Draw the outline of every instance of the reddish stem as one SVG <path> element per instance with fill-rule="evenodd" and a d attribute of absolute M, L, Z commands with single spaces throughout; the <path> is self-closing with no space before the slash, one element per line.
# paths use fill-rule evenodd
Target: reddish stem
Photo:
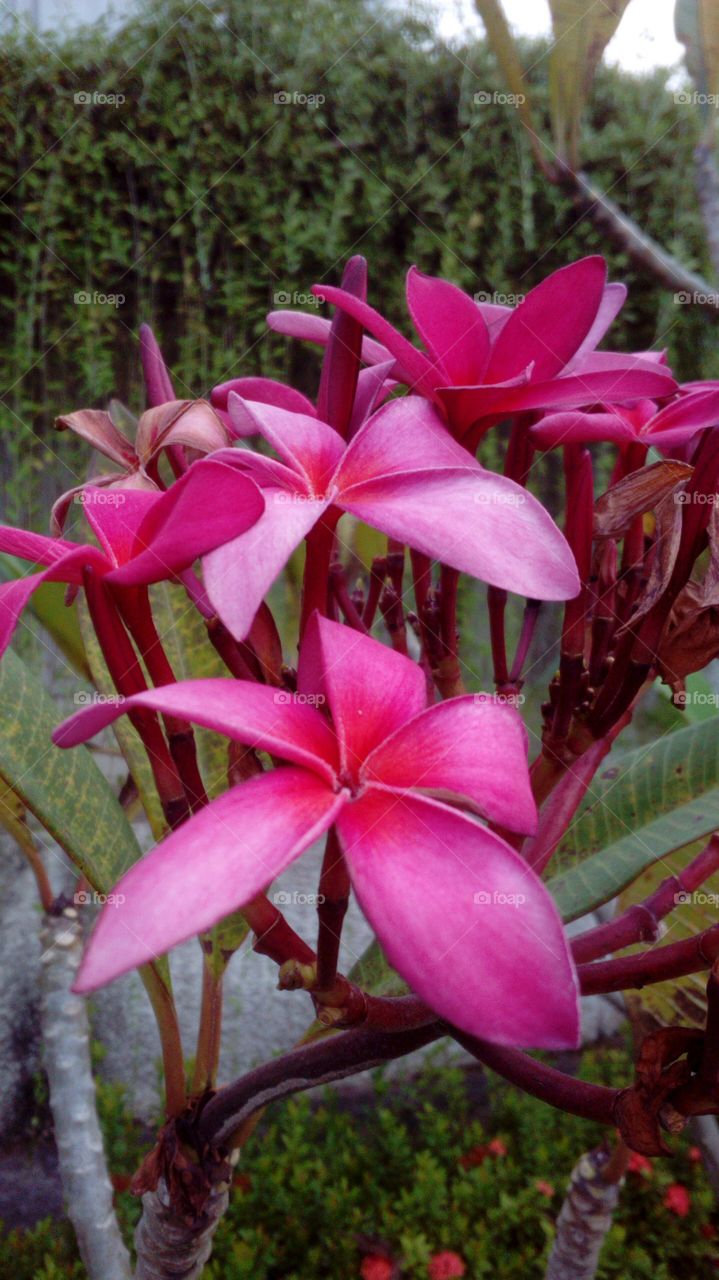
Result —
<path fill-rule="evenodd" d="M 331 991 L 337 975 L 337 964 L 343 923 L 349 903 L 350 887 L 349 873 L 333 826 L 328 833 L 319 883 L 317 960 L 316 988 L 320 992 Z"/>
<path fill-rule="evenodd" d="M 680 874 L 666 878 L 658 888 L 643 901 L 630 907 L 614 919 L 593 928 L 575 937 L 570 944 L 576 964 L 586 963 L 641 941 L 654 942 L 659 938 L 659 922 L 677 906 L 677 895 L 693 892 L 719 868 L 719 837 L 713 835 L 704 849 Z"/>

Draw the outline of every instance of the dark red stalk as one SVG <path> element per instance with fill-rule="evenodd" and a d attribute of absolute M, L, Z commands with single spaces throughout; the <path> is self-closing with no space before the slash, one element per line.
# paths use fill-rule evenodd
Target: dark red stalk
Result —
<path fill-rule="evenodd" d="M 657 889 L 642 902 L 631 906 L 614 919 L 593 928 L 574 938 L 571 943 L 573 957 L 577 964 L 586 963 L 641 941 L 656 942 L 659 936 L 659 922 L 675 908 L 677 895 L 695 892 L 719 867 L 719 837 L 713 835 L 701 853 L 679 874 L 665 879 Z"/>
<path fill-rule="evenodd" d="M 118 601 L 121 614 L 129 631 L 137 646 L 153 684 L 157 687 L 174 683 L 176 678 L 155 626 L 147 588 L 142 587 L 123 592 Z M 191 812 L 195 812 L 208 803 L 208 798 L 198 766 L 195 735 L 189 723 L 175 716 L 164 714 L 163 719 L 170 751 L 185 791 Z"/>
<path fill-rule="evenodd" d="M 628 721 L 627 717 L 606 737 L 591 745 L 566 768 L 564 775 L 547 800 L 541 811 L 537 834 L 526 841 L 522 851 L 529 865 L 539 875 L 546 868 L 556 848 L 563 838 L 598 769 L 610 750 L 615 738 Z"/>
<path fill-rule="evenodd" d="M 446 1031 L 471 1054 L 486 1066 L 523 1091 L 565 1112 L 606 1125 L 615 1125 L 615 1107 L 620 1091 L 579 1080 L 536 1060 L 519 1050 L 502 1047 L 479 1039 L 448 1026 Z"/>
<path fill-rule="evenodd" d="M 317 960 L 316 987 L 319 992 L 329 992 L 333 986 L 337 975 L 337 964 L 343 923 L 349 903 L 350 891 L 350 877 L 334 826 L 328 833 L 319 883 Z"/>
<path fill-rule="evenodd" d="M 317 405 L 318 417 L 330 425 L 344 437 L 348 436 L 358 379 L 363 332 L 362 326 L 339 307 L 333 317 L 322 366 Z M 367 264 L 362 256 L 356 255 L 347 262 L 342 277 L 341 288 L 366 302 L 367 290 Z"/>
<path fill-rule="evenodd" d="M 335 561 L 330 567 L 330 587 L 333 595 L 348 625 L 365 634 L 369 634 L 368 629 L 351 597 L 347 587 L 345 571 L 340 561 Z"/>
<path fill-rule="evenodd" d="M 387 572 L 387 564 L 386 557 L 376 557 L 372 562 L 366 602 L 364 608 L 362 619 L 365 626 L 368 630 L 372 627 L 377 611 Z"/>
<path fill-rule="evenodd" d="M 639 989 L 644 986 L 689 975 L 710 968 L 719 955 L 719 925 L 714 925 L 694 937 L 644 952 L 610 960 L 578 966 L 582 995 L 601 994 L 629 989 Z"/>
<path fill-rule="evenodd" d="M 90 616 L 111 677 L 119 694 L 128 697 L 147 688 L 140 666 L 111 593 L 91 568 L 86 568 L 82 574 Z M 149 759 L 158 793 L 168 825 L 174 830 L 189 814 L 186 795 L 160 726 L 158 718 L 154 712 L 132 710 L 129 717 L 141 738 Z"/>
<path fill-rule="evenodd" d="M 306 556 L 302 594 L 302 606 L 300 628 L 300 638 L 312 613 L 316 609 L 324 616 L 328 616 L 329 574 L 333 550 L 335 530 L 339 513 L 330 510 L 314 527 L 306 537 Z"/>
<path fill-rule="evenodd" d="M 313 965 L 315 961 L 314 952 L 293 930 L 277 907 L 269 901 L 266 895 L 262 894 L 242 908 L 242 913 L 256 936 L 253 948 L 257 953 L 268 956 L 281 966 L 290 960 L 302 965 Z"/>
<path fill-rule="evenodd" d="M 499 689 L 506 687 L 509 680 L 505 628 L 505 616 L 507 597 L 507 591 L 491 586 L 487 587 L 487 599 L 495 686 Z"/>
<path fill-rule="evenodd" d="M 254 680 L 256 676 L 242 651 L 245 646 L 240 646 L 218 617 L 210 602 L 202 585 L 191 570 L 181 575 L 181 580 L 190 599 L 204 619 L 209 640 L 231 674 L 239 679 Z"/>

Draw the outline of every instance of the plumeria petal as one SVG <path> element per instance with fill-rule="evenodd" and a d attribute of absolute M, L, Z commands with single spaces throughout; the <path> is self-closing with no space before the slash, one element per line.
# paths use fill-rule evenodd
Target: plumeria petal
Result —
<path fill-rule="evenodd" d="M 327 620 L 315 612 L 307 625 L 301 646 L 298 687 L 303 694 L 320 695 L 326 699 L 338 737 L 342 769 L 354 770 L 376 746 L 395 729 L 424 709 L 426 702 L 425 677 L 417 664 L 371 638 L 340 624 Z"/>
<path fill-rule="evenodd" d="M 59 416 L 55 421 L 55 428 L 60 431 L 69 429 L 90 444 L 98 451 L 124 469 L 134 466 L 136 461 L 135 451 L 132 445 L 115 426 L 109 413 L 99 410 L 86 409 Z"/>
<path fill-rule="evenodd" d="M 435 390 L 444 381 L 438 366 L 419 351 L 373 308 L 366 303 L 341 289 L 317 284 L 311 291 L 333 305 L 340 306 L 374 335 L 396 359 L 409 379 L 410 385 L 433 399 Z"/>
<path fill-rule="evenodd" d="M 251 423 L 253 432 L 261 434 L 275 450 L 284 462 L 306 478 L 313 492 L 318 496 L 323 493 L 328 481 L 344 451 L 343 438 L 327 424 L 303 414 L 292 413 L 274 406 L 243 400 L 231 392 L 228 403 L 230 418 L 239 436 L 250 434 L 247 428 Z"/>
<path fill-rule="evenodd" d="M 140 350 L 147 395 L 148 406 L 160 405 L 175 399 L 171 378 L 154 333 L 149 325 L 143 323 L 140 327 Z"/>
<path fill-rule="evenodd" d="M 201 453 L 211 453 L 227 445 L 228 439 L 225 427 L 207 401 L 201 400 L 170 401 L 143 412 L 138 425 L 136 443 L 137 454 L 143 465 L 151 461 L 160 450 L 176 444 L 184 445 Z"/>
<path fill-rule="evenodd" d="M 531 364 L 536 381 L 553 377 L 563 369 L 590 332 L 600 308 L 606 281 L 606 265 L 603 258 L 596 255 L 587 257 L 556 271 L 533 289 L 516 308 L 497 339 L 487 366 L 485 377 L 487 382 L 500 382 L 517 375 Z"/>
<path fill-rule="evenodd" d="M 337 504 L 373 527 L 427 555 L 498 587 L 535 599 L 560 600 L 574 597 L 580 588 L 573 552 L 548 513 L 531 494 L 504 477 L 469 466 L 407 473 L 357 484 L 343 491 Z"/>
<path fill-rule="evenodd" d="M 665 367 L 633 358 L 601 371 L 573 374 L 545 381 L 527 381 L 512 387 L 457 387 L 440 389 L 438 394 L 447 409 L 455 434 L 462 435 L 474 424 L 485 418 L 497 421 L 513 413 L 529 409 L 580 408 L 596 404 L 637 400 L 641 398 L 660 399 L 675 393 L 678 385 Z"/>
<path fill-rule="evenodd" d="M 326 499 L 312 499 L 302 494 L 278 487 L 264 489 L 265 509 L 259 520 L 248 531 L 203 558 L 203 577 L 208 596 L 222 621 L 236 639 L 241 640 L 247 636 L 260 604 L 292 554 L 330 505 Z"/>
<path fill-rule="evenodd" d="M 550 449 L 557 446 L 579 442 L 604 441 L 613 441 L 617 443 L 632 443 L 637 440 L 638 434 L 632 423 L 620 414 L 602 413 L 584 413 L 580 411 L 568 411 L 546 415 L 541 421 L 530 428 L 530 436 L 535 447 L 542 449 Z"/>
<path fill-rule="evenodd" d="M 139 469 L 128 472 L 114 472 L 92 477 L 82 484 L 69 489 L 57 499 L 51 508 L 50 527 L 53 536 L 61 536 L 71 506 L 75 503 L 85 505 L 85 491 L 97 488 L 138 489 L 159 493 L 157 485 Z"/>
<path fill-rule="evenodd" d="M 446 381 L 461 384 L 482 381 L 490 356 L 490 339 L 486 323 L 473 300 L 458 287 L 442 279 L 426 275 L 413 266 L 407 275 L 407 303 L 415 327 L 425 347 L 436 363 L 440 365 Z"/>
<path fill-rule="evenodd" d="M 310 341 L 321 346 L 327 346 L 332 322 L 327 318 L 298 311 L 278 310 L 267 314 L 267 322 L 270 329 L 288 336 Z M 391 358 L 390 353 L 386 347 L 370 338 L 365 336 L 362 346 L 362 358 L 364 363 L 368 365 L 387 362 Z"/>
<path fill-rule="evenodd" d="M 626 301 L 628 291 L 625 285 L 621 283 L 609 283 L 605 286 L 600 304 L 594 321 L 589 331 L 565 369 L 571 371 L 574 365 L 590 354 L 601 341 Z"/>
<path fill-rule="evenodd" d="M 476 821 L 436 801 L 414 795 L 394 793 L 372 787 L 342 810 L 336 823 L 358 900 L 392 965 L 431 1008 L 464 1031 L 500 1044 L 551 1049 L 577 1047 L 579 1028 L 576 976 L 558 912 L 546 888 L 516 852 Z"/>
<path fill-rule="evenodd" d="M 350 437 L 354 436 L 359 429 L 372 414 L 383 399 L 393 391 L 398 384 L 389 377 L 395 362 L 391 360 L 362 370 L 359 375 L 349 433 Z"/>
<path fill-rule="evenodd" d="M 344 802 L 322 779 L 290 765 L 257 776 L 227 792 L 191 818 L 132 867 L 117 885 L 113 899 L 104 907 L 93 930 L 74 990 L 81 992 L 93 990 L 129 970 L 154 959 L 172 947 L 206 929 L 256 896 L 330 826 Z"/>
<path fill-rule="evenodd" d="M 466 467 L 481 471 L 479 464 L 450 435 L 437 409 L 421 396 L 410 395 L 389 402 L 376 412 L 365 424 L 350 443 L 334 476 L 334 483 L 340 493 L 354 485 L 375 478 L 427 468 Z"/>
<path fill-rule="evenodd" d="M 311 417 L 316 416 L 316 411 L 311 401 L 301 393 L 293 388 L 273 379 L 258 377 L 245 377 L 228 380 L 212 389 L 211 396 L 211 404 L 216 411 L 220 412 L 226 425 L 231 426 L 228 410 L 229 395 L 234 392 L 243 399 L 268 404 L 297 413 L 301 413 Z"/>
<path fill-rule="evenodd" d="M 264 510 L 264 498 L 255 483 L 230 466 L 207 459 L 196 463 L 176 481 L 168 491 L 155 498 L 135 532 L 130 558 L 108 576 L 110 580 L 123 585 L 145 584 L 164 580 L 177 574 L 217 547 L 229 542 L 254 524 Z M 127 495 L 135 502 L 152 496 L 133 492 Z M 119 507 L 120 519 L 124 510 Z"/>
<path fill-rule="evenodd" d="M 113 703 L 99 703 L 84 708 L 63 722 L 54 732 L 53 741 L 60 747 L 71 747 L 88 740 L 120 716 L 137 707 L 145 707 L 191 721 L 257 749 L 264 750 L 321 774 L 332 783 L 338 763 L 336 739 L 326 719 L 311 705 L 305 703 L 289 692 L 247 681 L 224 678 L 207 678 L 186 681 L 146 691 Z"/>
<path fill-rule="evenodd" d="M 655 415 L 646 426 L 642 434 L 646 443 L 662 449 L 688 443 L 699 429 L 719 425 L 719 389 L 711 389 L 680 397 Z"/>
<path fill-rule="evenodd" d="M 451 699 L 433 706 L 399 728 L 370 754 L 364 768 L 364 776 L 396 788 L 410 788 L 453 800 L 471 800 L 481 815 L 513 831 L 532 834 L 536 829 L 537 813 L 530 786 L 527 762 L 527 732 L 516 709 L 490 695 L 476 694 Z"/>
<path fill-rule="evenodd" d="M 72 550 L 52 563 L 41 572 L 0 584 L 0 658 L 11 640 L 21 614 L 34 591 L 45 581 L 56 581 L 78 586 L 82 581 L 82 570 L 85 565 L 92 565 L 102 574 L 107 568 L 106 558 L 95 547 L 70 544 Z M 0 528 L 0 550 L 13 551 L 12 540 L 2 536 L 6 531 Z M 15 550 L 13 554 L 25 554 Z"/>

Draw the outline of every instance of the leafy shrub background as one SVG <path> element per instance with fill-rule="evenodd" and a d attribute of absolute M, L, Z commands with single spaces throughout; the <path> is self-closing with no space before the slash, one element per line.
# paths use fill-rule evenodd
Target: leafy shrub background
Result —
<path fill-rule="evenodd" d="M 311 352 L 267 334 L 264 317 L 276 293 L 303 294 L 314 280 L 337 280 L 344 258 L 359 250 L 370 259 L 372 299 L 400 320 L 404 269 L 412 260 L 473 290 L 522 293 L 549 271 L 588 251 L 606 250 L 613 273 L 630 283 L 630 299 L 612 341 L 638 349 L 665 344 L 682 377 L 719 374 L 713 325 L 638 274 L 535 173 L 514 107 L 497 102 L 476 106 L 473 94 L 503 89 L 485 46 L 449 48 L 421 21 L 385 12 L 371 1 L 210 0 L 187 7 L 183 0 L 159 0 L 109 32 L 82 32 L 53 46 L 19 33 L 0 48 L 0 474 L 6 481 L 4 518 L 36 520 L 59 485 L 87 467 L 85 451 L 51 434 L 57 412 L 102 403 L 113 393 L 139 404 L 136 332 L 143 318 L 155 323 L 176 374 L 178 394 L 200 395 L 219 379 L 257 371 L 284 377 L 312 390 L 317 362 Z M 674 103 L 663 71 L 639 80 L 607 69 L 598 77 L 584 151 L 593 176 L 644 228 L 690 265 L 707 269 L 691 174 L 695 113 Z M 541 102 L 546 80 L 544 47 L 537 43 L 525 60 Z M 124 295 L 123 306 L 76 304 L 76 292 Z M 323 94 L 320 106 L 277 105 L 274 94 Z M 124 95 L 121 105 L 75 103 L 77 93 Z"/>
<path fill-rule="evenodd" d="M 219 1229 L 207 1280 L 349 1280 L 358 1275 L 363 1249 L 385 1247 L 401 1265 L 403 1280 L 426 1280 L 428 1258 L 445 1248 L 459 1253 L 467 1264 L 467 1280 L 541 1280 L 566 1182 L 579 1153 L 603 1139 L 602 1129 L 557 1112 L 491 1079 L 490 1107 L 477 1105 L 477 1091 L 461 1071 L 430 1064 L 418 1079 L 391 1084 L 382 1074 L 375 1077 L 375 1097 L 349 1111 L 329 1092 L 321 1105 L 302 1097 L 273 1109 L 247 1147 L 237 1172 L 230 1209 Z M 629 1174 L 602 1257 L 598 1280 L 710 1280 L 719 1264 L 715 1203 L 702 1166 L 689 1159 L 689 1140 L 681 1138 L 671 1159 L 653 1162 L 651 1174 Z M 0 1273 L 16 1280 L 85 1280 L 70 1230 L 46 1222 L 27 1235 L 15 1231 L 0 1238 Z M 101 1113 L 116 1187 L 125 1187 L 143 1151 L 140 1131 L 123 1109 L 119 1090 L 100 1084 Z M 585 1055 L 586 1077 L 612 1084 L 624 1083 L 632 1067 L 625 1051 L 603 1050 Z M 687 1218 L 679 1218 L 662 1204 L 668 1187 L 677 1181 L 688 1189 L 692 1204 Z M 507 1152 L 466 1169 L 460 1160 L 493 1137 L 501 1138 Z M 120 1215 L 129 1240 L 139 1204 L 123 1191 L 117 1196 Z"/>

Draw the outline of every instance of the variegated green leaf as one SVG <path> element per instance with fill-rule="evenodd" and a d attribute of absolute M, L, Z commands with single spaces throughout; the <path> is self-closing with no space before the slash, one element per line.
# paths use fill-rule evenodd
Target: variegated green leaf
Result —
<path fill-rule="evenodd" d="M 130 825 L 109 784 L 84 746 L 63 751 L 52 745 L 51 734 L 59 719 L 55 705 L 38 680 L 12 651 L 8 650 L 0 663 L 0 777 L 66 852 L 97 891 L 107 894 L 122 874 L 140 857 L 140 849 Z"/>
<path fill-rule="evenodd" d="M 605 767 L 596 775 L 577 818 L 556 853 L 551 869 L 560 869 L 548 885 L 565 920 L 573 919 L 613 898 L 656 861 L 719 828 L 719 717 L 713 718 L 664 736 L 653 744 L 610 757 Z"/>

